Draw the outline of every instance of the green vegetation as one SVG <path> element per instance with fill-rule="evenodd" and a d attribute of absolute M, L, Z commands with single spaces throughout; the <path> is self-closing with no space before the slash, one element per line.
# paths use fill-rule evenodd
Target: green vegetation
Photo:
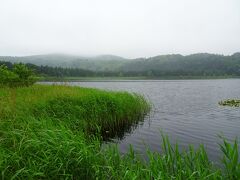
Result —
<path fill-rule="evenodd" d="M 229 106 L 236 107 L 240 107 L 240 100 L 234 99 L 227 99 L 229 100 L 220 101 L 219 104 L 223 106 Z"/>
<path fill-rule="evenodd" d="M 147 151 L 149 161 L 145 161 L 130 147 L 129 153 L 125 155 L 121 155 L 116 146 L 111 146 L 101 150 L 102 138 L 107 135 L 110 136 L 120 128 L 126 124 L 134 124 L 146 114 L 149 110 L 149 104 L 139 95 L 122 92 L 110 92 L 93 89 L 76 87 L 60 86 L 35 85 L 30 87 L 7 88 L 9 87 L 0 88 L 0 178 L 5 179 L 122 179 L 214 179 L 240 179 L 240 164 L 238 158 L 238 148 L 237 141 L 232 145 L 225 141 L 220 147 L 223 152 L 223 168 L 218 168 L 210 162 L 203 146 L 194 150 L 191 146 L 183 152 L 179 152 L 178 145 L 171 146 L 167 137 L 163 136 L 162 148 L 163 152 L 162 154 Z"/>
<path fill-rule="evenodd" d="M 35 69 L 38 74 L 54 77 L 117 77 L 121 78 L 128 77 L 143 77 L 149 79 L 182 79 L 221 78 L 225 78 L 240 77 L 240 53 L 236 53 L 230 56 L 217 55 L 215 54 L 199 53 L 201 54 L 195 54 L 184 56 L 177 54 L 156 56 L 148 58 L 126 59 L 116 56 L 109 55 L 92 57 L 86 57 L 62 55 L 45 55 L 21 57 L 0 57 L 0 64 L 6 63 L 8 67 L 13 65 L 10 63 L 18 62 L 29 63 L 28 66 Z"/>
<path fill-rule="evenodd" d="M 14 64 L 12 69 L 11 70 L 5 65 L 0 65 L 0 86 L 16 87 L 21 86 L 29 86 L 35 83 L 36 79 L 34 76 L 33 71 L 23 64 Z"/>

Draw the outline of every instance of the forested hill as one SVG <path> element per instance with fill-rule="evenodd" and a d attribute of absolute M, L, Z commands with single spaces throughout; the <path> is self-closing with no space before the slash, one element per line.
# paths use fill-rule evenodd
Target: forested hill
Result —
<path fill-rule="evenodd" d="M 190 75 L 192 76 L 196 75 L 200 76 L 207 75 L 211 76 L 214 75 L 240 75 L 240 53 L 236 53 L 230 56 L 217 55 L 204 53 L 199 54 L 195 54 L 186 56 L 178 55 L 167 55 L 157 56 L 149 58 L 143 59 L 144 58 L 134 60 L 125 64 L 120 69 L 125 72 L 147 72 L 156 76 L 173 75 L 171 76 L 180 75 Z"/>
<path fill-rule="evenodd" d="M 118 56 L 108 55 L 99 56 L 91 57 L 86 57 L 63 55 L 55 54 L 34 56 L 18 57 L 0 56 L 0 61 L 18 62 L 29 63 L 37 65 L 45 65 L 41 67 L 42 69 L 51 68 L 48 66 L 54 67 L 54 74 L 60 74 L 63 76 L 79 76 L 79 73 L 76 73 L 78 71 L 84 72 L 86 74 L 93 76 L 145 76 L 155 77 L 164 76 L 223 76 L 227 75 L 234 76 L 240 76 L 240 53 L 236 53 L 230 56 L 217 55 L 213 54 L 203 53 L 198 54 L 194 54 L 185 56 L 177 54 L 169 55 L 164 55 L 147 58 L 127 59 Z M 74 71 L 75 73 L 70 73 L 70 71 Z M 57 72 L 61 70 L 61 73 L 57 73 Z M 63 72 L 68 71 L 68 74 Z"/>

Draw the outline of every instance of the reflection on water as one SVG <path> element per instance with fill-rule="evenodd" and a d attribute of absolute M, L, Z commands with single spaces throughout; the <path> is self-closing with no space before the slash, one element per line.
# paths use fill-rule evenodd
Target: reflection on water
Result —
<path fill-rule="evenodd" d="M 227 139 L 232 140 L 236 137 L 240 137 L 240 108 L 224 107 L 217 104 L 221 100 L 231 98 L 240 98 L 240 79 L 229 79 L 227 80 L 173 80 L 139 81 L 122 81 L 100 82 L 72 82 L 68 84 L 75 86 L 90 87 L 112 90 L 121 90 L 143 94 L 146 98 L 150 100 L 154 106 L 150 114 L 150 117 L 146 117 L 144 121 L 133 128 L 130 127 L 124 128 L 125 132 L 120 131 L 119 134 L 120 139 L 115 139 L 119 146 L 120 150 L 124 153 L 129 149 L 129 145 L 132 144 L 135 150 L 141 153 L 145 153 L 145 146 L 147 145 L 151 150 L 160 151 L 161 147 L 161 141 L 160 130 L 169 135 L 171 142 L 174 143 L 177 141 L 181 149 L 186 148 L 190 143 L 196 147 L 203 142 L 211 159 L 215 160 L 219 159 L 219 148 L 218 143 L 222 142 L 217 135 L 222 133 Z"/>

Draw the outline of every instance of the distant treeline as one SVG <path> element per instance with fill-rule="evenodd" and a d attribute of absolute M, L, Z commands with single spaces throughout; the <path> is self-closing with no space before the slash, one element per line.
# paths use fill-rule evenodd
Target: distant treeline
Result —
<path fill-rule="evenodd" d="M 46 76 L 59 77 L 64 77 L 68 76 L 75 77 L 83 77 L 94 76 L 95 74 L 95 72 L 88 70 L 81 69 L 77 68 L 67 68 L 57 67 L 43 66 L 39 66 L 29 63 L 24 64 L 29 68 L 33 70 L 35 74 L 40 75 Z M 0 65 L 5 64 L 8 68 L 12 69 L 14 65 L 14 63 L 8 62 L 0 61 Z"/>
<path fill-rule="evenodd" d="M 100 76 L 102 77 L 107 76 L 105 77 L 117 76 L 122 75 L 116 72 L 112 72 L 108 71 L 104 72 L 98 72 L 87 70 L 82 69 L 78 68 L 69 68 L 57 67 L 43 66 L 39 66 L 29 63 L 24 64 L 29 68 L 32 69 L 35 74 L 42 76 L 61 77 L 96 77 Z M 12 69 L 14 67 L 14 63 L 2 61 L 0 61 L 0 65 L 5 65 L 10 69 Z"/>
<path fill-rule="evenodd" d="M 54 68 L 54 64 L 50 65 L 35 65 L 32 63 L 26 63 L 27 67 L 34 69 L 37 74 L 49 76 L 60 77 L 109 77 L 114 76 L 118 77 L 139 76 L 153 77 L 184 76 L 200 76 L 204 77 L 209 76 L 240 76 L 240 53 L 236 53 L 230 56 L 217 55 L 211 54 L 195 54 L 186 56 L 178 55 L 169 55 L 157 56 L 149 58 L 142 58 L 127 60 L 121 60 L 117 59 L 118 63 L 117 65 L 114 65 L 114 59 L 108 61 L 112 66 L 110 69 L 109 66 L 105 69 L 107 62 L 99 59 L 97 66 L 100 68 L 92 71 L 86 67 L 92 67 L 96 66 L 96 60 L 92 61 L 91 60 L 87 61 L 87 66 L 81 66 L 82 60 L 74 60 L 75 66 L 70 66 L 71 62 L 68 62 L 70 67 L 57 67 L 57 60 L 54 60 L 50 63 L 56 63 Z M 1 62 L 0 60 L 0 64 L 5 64 L 10 68 L 14 65 L 10 62 Z M 38 63 L 40 63 L 41 58 L 38 56 Z M 47 58 L 45 55 L 44 57 L 46 60 Z M 5 59 L 12 59 L 8 57 Z M 66 59 L 68 57 L 63 57 Z M 31 55 L 28 60 L 30 59 Z"/>
<path fill-rule="evenodd" d="M 187 56 L 177 55 L 172 55 L 158 56 L 150 58 L 143 59 L 137 59 L 126 64 L 120 69 L 124 72 L 128 72 L 129 74 L 140 73 L 147 76 L 206 76 L 222 76 L 226 75 L 239 76 L 240 74 L 240 53 L 236 53 L 230 56 L 226 56 L 210 54 L 195 54 Z"/>

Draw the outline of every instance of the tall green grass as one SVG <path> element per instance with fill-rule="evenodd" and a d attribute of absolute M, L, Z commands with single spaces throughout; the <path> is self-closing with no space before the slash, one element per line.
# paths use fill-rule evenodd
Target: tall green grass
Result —
<path fill-rule="evenodd" d="M 134 123 L 143 116 L 149 109 L 149 105 L 141 96 L 120 92 L 107 92 L 94 89 L 60 86 L 49 86 L 37 85 L 32 87 L 26 88 L 9 89 L 9 88 L 0 89 L 0 179 L 240 179 L 240 166 L 239 162 L 237 141 L 231 144 L 224 140 L 220 147 L 223 153 L 223 168 L 216 167 L 208 158 L 208 156 L 203 146 L 196 149 L 190 146 L 188 150 L 179 152 L 178 145 L 171 146 L 167 136 L 162 135 L 162 143 L 159 142 L 163 151 L 161 154 L 147 150 L 148 161 L 145 161 L 130 147 L 128 154 L 122 155 L 119 151 L 117 146 L 113 146 L 101 149 L 102 133 L 109 131 L 116 131 L 123 124 L 129 124 Z"/>
<path fill-rule="evenodd" d="M 28 121 L 29 117 L 36 119 L 50 119 L 57 124 L 61 123 L 75 131 L 82 130 L 86 131 L 89 134 L 100 131 L 104 134 L 106 132 L 110 135 L 119 130 L 120 127 L 129 126 L 134 123 L 137 123 L 149 110 L 149 105 L 142 96 L 135 94 L 129 94 L 125 92 L 110 92 L 93 89 L 85 88 L 62 86 L 52 86 L 37 85 L 27 88 L 20 88 L 14 89 L 6 88 L 0 90 L 2 97 L 0 113 L 9 119 L 16 114 L 18 119 L 23 117 Z"/>

